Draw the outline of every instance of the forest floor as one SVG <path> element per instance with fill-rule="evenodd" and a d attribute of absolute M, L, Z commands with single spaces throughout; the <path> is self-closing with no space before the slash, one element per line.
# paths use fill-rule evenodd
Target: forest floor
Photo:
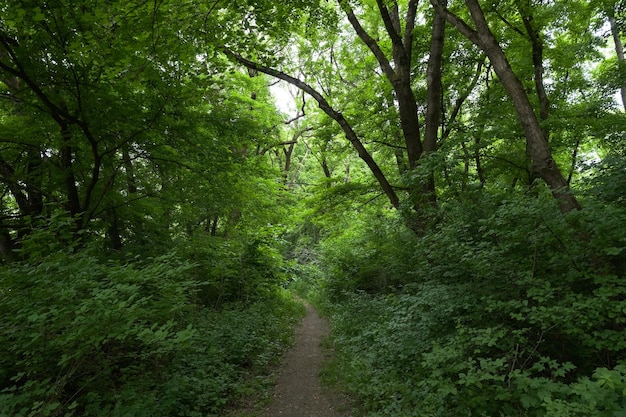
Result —
<path fill-rule="evenodd" d="M 262 413 L 262 417 L 347 417 L 351 415 L 347 399 L 340 394 L 335 392 L 331 388 L 322 386 L 320 379 L 320 373 L 323 361 L 327 358 L 329 353 L 322 345 L 322 340 L 328 333 L 328 323 L 318 315 L 317 311 L 310 305 L 306 304 L 307 313 L 301 324 L 296 330 L 296 337 L 294 346 L 286 353 L 268 404 Z"/>

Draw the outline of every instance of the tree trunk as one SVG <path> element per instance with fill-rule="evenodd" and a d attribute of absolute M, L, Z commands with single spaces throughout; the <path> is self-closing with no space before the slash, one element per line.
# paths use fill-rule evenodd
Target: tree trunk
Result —
<path fill-rule="evenodd" d="M 417 166 L 418 162 L 422 155 L 423 151 L 421 140 L 421 136 L 419 124 L 417 105 L 410 83 L 398 81 L 393 85 L 398 103 L 398 107 L 401 127 L 405 141 L 409 165 L 409 169 L 414 170 Z"/>
<path fill-rule="evenodd" d="M 120 250 L 123 246 L 122 239 L 120 234 L 119 223 L 117 215 L 115 209 L 111 209 L 110 212 L 111 218 L 111 222 L 107 230 L 107 234 L 108 234 L 112 250 Z"/>
<path fill-rule="evenodd" d="M 554 196 L 558 201 L 562 212 L 568 212 L 580 208 L 578 201 L 570 191 L 568 184 L 553 158 L 540 124 L 522 84 L 513 71 L 501 47 L 489 28 L 482 10 L 477 0 L 465 0 L 465 1 L 477 30 L 473 29 L 457 16 L 450 12 L 437 0 L 430 0 L 437 10 L 448 22 L 452 24 L 465 36 L 484 51 L 513 103 L 526 137 L 528 152 L 532 160 L 532 169 L 551 189 Z"/>
<path fill-rule="evenodd" d="M 442 103 L 442 67 L 444 43 L 445 21 L 438 13 L 435 13 L 433 19 L 432 35 L 427 70 L 427 102 L 426 121 L 423 145 L 423 154 L 426 155 L 436 151 L 440 124 Z M 436 201 L 434 172 L 430 171 L 426 183 L 422 184 L 422 191 L 433 205 Z"/>
<path fill-rule="evenodd" d="M 68 210 L 72 217 L 76 217 L 81 212 L 81 208 L 79 196 L 73 169 L 73 161 L 72 148 L 70 143 L 71 139 L 69 128 L 67 125 L 61 125 L 61 134 L 63 143 L 61 149 L 61 166 L 65 180 L 67 203 Z"/>
<path fill-rule="evenodd" d="M 321 163 L 325 178 L 330 179 L 332 178 L 332 174 L 328 165 L 327 161 L 325 157 L 322 157 L 322 159 Z M 330 187 L 330 182 L 327 182 L 327 187 Z"/>
<path fill-rule="evenodd" d="M 356 34 L 370 50 L 377 60 L 388 81 L 392 86 L 396 97 L 400 119 L 400 123 L 405 142 L 410 169 L 415 169 L 423 151 L 422 146 L 417 104 L 411 85 L 411 55 L 413 39 L 412 33 L 417 5 L 417 1 L 410 1 L 408 7 L 404 37 L 400 34 L 401 30 L 396 8 L 390 13 L 383 0 L 377 0 L 381 17 L 392 43 L 394 68 L 376 40 L 363 28 L 352 9 L 345 0 L 338 0 Z"/>
<path fill-rule="evenodd" d="M 16 255 L 14 251 L 15 247 L 15 243 L 7 230 L 2 230 L 0 233 L 0 254 L 5 261 L 8 262 L 14 261 L 16 259 Z M 0 227 L 4 226 L 0 224 Z"/>
<path fill-rule="evenodd" d="M 523 5 L 521 0 L 516 0 L 516 4 L 531 43 L 535 90 L 539 101 L 539 117 L 541 121 L 545 121 L 549 118 L 550 110 L 550 104 L 544 84 L 543 73 L 544 75 L 543 58 L 543 42 L 539 32 L 533 25 L 533 17 L 531 13 L 531 3 L 527 0 Z M 532 155 L 527 143 L 526 153 L 529 169 L 528 186 L 532 187 L 537 177 L 536 173 L 532 168 Z M 550 129 L 545 125 L 542 127 L 544 138 L 549 142 L 550 134 Z"/>
<path fill-rule="evenodd" d="M 29 214 L 33 216 L 42 215 L 44 206 L 41 188 L 43 177 L 42 166 L 43 162 L 39 149 L 29 149 L 27 153 L 28 164 L 27 165 L 27 172 L 28 178 L 26 184 L 26 192 L 28 197 L 29 207 Z"/>
<path fill-rule="evenodd" d="M 614 41 L 618 62 L 619 73 L 622 80 L 620 84 L 620 90 L 622 102 L 624 108 L 626 111 L 626 83 L 623 79 L 622 75 L 626 70 L 624 69 L 626 64 L 625 59 L 623 45 L 620 34 L 620 29 L 614 14 L 614 10 L 610 10 L 607 12 L 611 29 L 612 36 Z"/>
<path fill-rule="evenodd" d="M 215 215 L 212 220 L 210 219 L 209 218 L 210 226 L 210 235 L 213 236 L 217 236 L 218 224 L 219 220 L 219 216 L 217 215 Z"/>
<path fill-rule="evenodd" d="M 549 99 L 544 85 L 543 46 L 543 42 L 539 31 L 533 25 L 533 17 L 531 13 L 531 2 L 527 0 L 525 4 L 521 4 L 521 0 L 516 0 L 518 10 L 522 18 L 523 23 L 530 40 L 532 49 L 532 59 L 534 71 L 534 79 L 535 89 L 540 103 L 539 116 L 542 121 L 548 120 L 550 111 L 550 106 Z M 550 135 L 548 130 L 544 128 L 544 137 L 548 140 Z"/>
<path fill-rule="evenodd" d="M 126 176 L 127 188 L 129 194 L 133 194 L 137 193 L 137 185 L 134 170 L 133 164 L 131 159 L 129 149 L 130 147 L 128 143 L 124 143 L 122 146 L 122 153 L 123 163 L 125 171 Z"/>

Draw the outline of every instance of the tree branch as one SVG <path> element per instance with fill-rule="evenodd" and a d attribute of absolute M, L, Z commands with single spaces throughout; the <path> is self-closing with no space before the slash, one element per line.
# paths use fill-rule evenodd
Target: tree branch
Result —
<path fill-rule="evenodd" d="M 349 21 L 357 34 L 375 56 L 381 68 L 391 83 L 393 84 L 396 78 L 396 74 L 387 57 L 380 48 L 376 40 L 369 35 L 361 25 L 353 11 L 345 0 L 337 0 L 346 14 Z"/>
<path fill-rule="evenodd" d="M 453 25 L 459 32 L 465 36 L 472 42 L 476 45 L 482 48 L 482 43 L 479 37 L 478 32 L 471 27 L 466 22 L 456 15 L 448 10 L 443 3 L 439 0 L 429 0 L 437 12 L 439 14 L 449 23 Z"/>
<path fill-rule="evenodd" d="M 275 69 L 267 67 L 255 62 L 251 61 L 232 51 L 224 48 L 223 52 L 232 59 L 249 68 L 257 70 L 266 74 L 283 80 L 295 86 L 308 94 L 316 100 L 321 110 L 338 123 L 344 132 L 345 136 L 357 151 L 359 156 L 367 165 L 394 207 L 399 208 L 400 202 L 398 197 L 382 171 L 371 155 L 367 150 L 352 127 L 340 112 L 336 111 L 318 91 L 306 83 L 296 78 Z"/>
<path fill-rule="evenodd" d="M 403 43 L 404 45 L 406 56 L 410 59 L 412 55 L 413 43 L 413 31 L 415 27 L 415 23 L 417 12 L 418 0 L 410 0 L 408 5 L 405 30 Z"/>
<path fill-rule="evenodd" d="M 376 0 L 377 4 L 384 24 L 387 32 L 392 42 L 393 46 L 405 54 L 403 41 L 400 35 L 400 27 L 399 17 L 397 20 L 397 26 L 394 22 L 383 0 Z"/>
<path fill-rule="evenodd" d="M 452 126 L 456 119 L 460 111 L 463 104 L 468 97 L 476 86 L 480 78 L 484 64 L 484 60 L 477 64 L 476 72 L 470 84 L 465 92 L 461 96 L 456 99 L 455 105 L 448 121 L 448 125 L 445 129 L 442 135 L 442 139 L 446 139 L 450 135 L 452 128 Z"/>
<path fill-rule="evenodd" d="M 300 110 L 300 112 L 293 117 L 283 122 L 284 124 L 288 125 L 306 116 L 305 108 L 306 104 L 306 101 L 304 92 L 302 92 L 302 104 Z"/>
<path fill-rule="evenodd" d="M 505 23 L 508 27 L 517 33 L 522 36 L 525 36 L 522 30 L 518 28 L 514 25 L 507 19 L 498 11 L 497 10 L 495 11 L 500 20 Z"/>

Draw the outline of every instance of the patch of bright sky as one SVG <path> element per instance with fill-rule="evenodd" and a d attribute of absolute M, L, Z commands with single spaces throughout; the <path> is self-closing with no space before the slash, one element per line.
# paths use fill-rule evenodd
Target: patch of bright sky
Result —
<path fill-rule="evenodd" d="M 298 110 L 296 103 L 296 97 L 298 97 L 297 88 L 283 81 L 277 82 L 274 80 L 269 80 L 272 84 L 270 87 L 270 91 L 274 99 L 276 108 L 282 113 L 283 113 L 289 118 L 293 117 L 297 114 Z"/>

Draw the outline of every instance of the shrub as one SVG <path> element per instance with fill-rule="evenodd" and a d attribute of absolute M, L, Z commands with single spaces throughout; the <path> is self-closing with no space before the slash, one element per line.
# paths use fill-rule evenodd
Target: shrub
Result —
<path fill-rule="evenodd" d="M 139 395 L 161 381 L 168 361 L 189 343 L 194 331 L 184 318 L 192 312 L 192 305 L 186 301 L 193 289 L 193 283 L 182 278 L 190 265 L 171 256 L 164 256 L 142 266 L 129 264 L 107 263 L 85 253 L 73 254 L 59 252 L 42 259 L 39 263 L 16 265 L 4 270 L 0 283 L 1 346 L 0 351 L 2 391 L 0 401 L 4 415 L 56 415 L 62 412 L 81 413 L 89 409 L 87 403 L 95 404 L 105 397 L 110 401 L 113 393 L 129 389 L 129 383 L 148 369 L 153 379 L 145 386 L 133 386 Z"/>
<path fill-rule="evenodd" d="M 123 263 L 102 261 L 85 250 L 77 253 L 60 252 L 39 258 L 38 262 L 15 264 L 3 269 L 0 279 L 0 370 L 0 417 L 38 416 L 214 416 L 221 415 L 226 406 L 247 389 L 247 375 L 263 372 L 289 342 L 295 321 L 303 315 L 302 306 L 276 291 L 271 296 L 248 304 L 232 304 L 220 310 L 205 308 L 195 302 L 198 285 L 190 263 L 171 255 Z"/>
<path fill-rule="evenodd" d="M 624 260 L 626 250 L 625 211 L 622 207 L 589 201 L 584 210 L 562 216 L 551 199 L 509 196 L 493 203 L 491 210 L 474 210 L 470 202 L 447 203 L 441 216 L 447 220 L 401 251 L 402 257 L 353 256 L 354 250 L 344 257 L 342 247 L 364 249 L 360 242 L 368 233 L 352 237 L 334 247 L 327 271 L 338 274 L 325 279 L 332 283 L 348 275 L 347 284 L 329 285 L 334 339 L 346 387 L 357 395 L 367 415 L 376 416 L 573 416 L 625 416 L 626 338 Z M 341 265 L 360 265 L 366 258 L 370 269 L 396 271 L 402 276 L 390 279 L 403 285 L 359 293 L 360 270 L 347 270 Z M 402 234 L 397 234 L 396 248 L 404 241 Z M 413 271 L 400 262 L 412 262 Z"/>

